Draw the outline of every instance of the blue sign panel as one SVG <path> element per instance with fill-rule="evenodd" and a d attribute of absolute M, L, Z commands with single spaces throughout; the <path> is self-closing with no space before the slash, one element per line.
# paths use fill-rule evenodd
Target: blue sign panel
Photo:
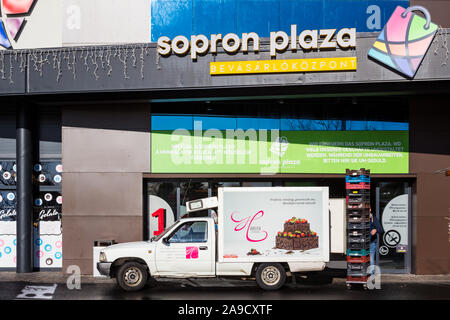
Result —
<path fill-rule="evenodd" d="M 247 32 L 256 32 L 261 37 L 269 37 L 271 31 L 284 31 L 289 33 L 291 24 L 296 24 L 298 30 L 311 29 L 340 29 L 344 27 L 356 28 L 357 32 L 373 32 L 380 31 L 398 5 L 405 7 L 409 7 L 409 0 L 152 0 L 151 13 L 151 39 L 154 43 L 161 36 L 167 36 L 172 38 L 178 35 L 190 36 L 200 34 L 206 35 L 219 33 L 223 34 L 232 33 L 241 34 Z"/>

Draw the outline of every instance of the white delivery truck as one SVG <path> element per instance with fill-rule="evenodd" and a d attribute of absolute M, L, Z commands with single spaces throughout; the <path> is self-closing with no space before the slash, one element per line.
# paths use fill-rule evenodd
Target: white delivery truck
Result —
<path fill-rule="evenodd" d="M 135 291 L 143 288 L 150 278 L 166 277 L 174 278 L 225 277 L 254 277 L 259 287 L 268 290 L 276 290 L 283 286 L 287 276 L 296 273 L 324 270 L 330 255 L 329 198 L 328 187 L 237 187 L 233 188 L 219 188 L 217 197 L 195 200 L 186 203 L 188 212 L 217 208 L 217 219 L 209 217 L 191 217 L 178 220 L 161 234 L 150 241 L 135 242 L 116 244 L 101 250 L 97 268 L 102 275 L 117 278 L 117 282 L 124 290 Z"/>

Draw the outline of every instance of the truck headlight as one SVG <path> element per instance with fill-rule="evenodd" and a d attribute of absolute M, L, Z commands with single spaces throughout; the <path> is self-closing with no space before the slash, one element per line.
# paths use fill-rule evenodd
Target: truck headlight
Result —
<path fill-rule="evenodd" d="M 106 256 L 104 252 L 100 252 L 99 258 L 99 262 L 107 262 L 107 260 Z"/>

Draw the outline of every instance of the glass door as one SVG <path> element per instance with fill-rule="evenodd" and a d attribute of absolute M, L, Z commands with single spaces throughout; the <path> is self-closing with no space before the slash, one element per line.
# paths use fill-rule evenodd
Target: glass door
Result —
<path fill-rule="evenodd" d="M 385 233 L 378 235 L 377 252 L 376 259 L 382 273 L 410 273 L 411 267 L 411 193 L 411 189 L 406 182 L 379 182 L 376 188 L 376 216 L 382 225 Z"/>

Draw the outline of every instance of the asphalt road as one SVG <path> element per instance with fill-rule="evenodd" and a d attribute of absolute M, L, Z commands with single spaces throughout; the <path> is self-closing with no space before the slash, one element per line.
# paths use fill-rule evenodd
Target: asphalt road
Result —
<path fill-rule="evenodd" d="M 359 317 L 387 313 L 390 318 L 403 318 L 408 314 L 418 314 L 426 310 L 431 311 L 434 316 L 440 313 L 446 314 L 450 299 L 450 281 L 418 282 L 391 282 L 381 283 L 381 289 L 365 290 L 361 288 L 347 289 L 344 279 L 339 279 L 328 285 L 288 283 L 279 291 L 269 292 L 259 289 L 253 281 L 220 280 L 210 279 L 197 279 L 195 280 L 160 280 L 141 292 L 124 292 L 112 281 L 92 283 L 81 283 L 81 288 L 70 290 L 64 282 L 52 283 L 42 283 L 19 281 L 0 281 L 0 308 L 4 310 L 13 310 L 16 317 L 34 319 L 36 315 L 61 314 L 70 315 L 74 318 L 112 319 L 120 318 L 121 313 L 127 319 L 147 315 L 158 318 L 183 320 L 224 319 L 302 319 L 317 318 L 318 313 L 322 316 L 332 313 L 340 316 Z"/>
<path fill-rule="evenodd" d="M 200 300 L 234 301 L 247 300 L 368 300 L 450 300 L 450 282 L 381 283 L 381 289 L 365 290 L 361 288 L 347 289 L 344 280 L 335 281 L 331 284 L 327 285 L 296 284 L 290 283 L 286 284 L 281 290 L 272 292 L 263 291 L 257 287 L 254 281 L 200 280 L 160 280 L 142 291 L 138 292 L 124 292 L 114 283 L 81 283 L 81 289 L 68 289 L 66 284 L 14 282 L 1 282 L 0 287 L 0 300 L 111 300 L 181 300 L 185 301 Z"/>

